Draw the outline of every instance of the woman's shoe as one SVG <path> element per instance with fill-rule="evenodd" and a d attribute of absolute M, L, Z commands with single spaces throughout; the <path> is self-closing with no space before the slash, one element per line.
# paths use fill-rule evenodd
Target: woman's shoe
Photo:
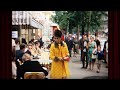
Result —
<path fill-rule="evenodd" d="M 100 71 L 96 71 L 96 73 L 100 73 Z"/>

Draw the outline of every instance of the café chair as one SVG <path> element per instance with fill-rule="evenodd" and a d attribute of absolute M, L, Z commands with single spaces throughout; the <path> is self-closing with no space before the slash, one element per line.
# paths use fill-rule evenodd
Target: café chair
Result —
<path fill-rule="evenodd" d="M 45 74 L 42 72 L 25 72 L 24 77 L 24 79 L 45 79 Z"/>

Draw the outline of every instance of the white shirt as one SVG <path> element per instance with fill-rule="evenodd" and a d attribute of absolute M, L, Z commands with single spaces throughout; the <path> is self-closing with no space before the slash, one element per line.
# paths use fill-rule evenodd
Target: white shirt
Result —
<path fill-rule="evenodd" d="M 16 44 L 15 48 L 16 50 L 20 50 L 20 46 Z"/>
<path fill-rule="evenodd" d="M 15 41 L 16 40 L 12 39 L 12 46 L 16 46 Z"/>
<path fill-rule="evenodd" d="M 106 51 L 108 54 L 108 41 L 106 44 Z"/>
<path fill-rule="evenodd" d="M 84 47 L 86 47 L 87 45 L 87 41 L 84 41 Z M 83 51 L 84 52 L 86 52 L 86 48 L 84 48 Z"/>
<path fill-rule="evenodd" d="M 13 76 L 17 76 L 16 69 L 17 71 L 17 68 L 15 62 L 12 61 L 12 74 Z"/>

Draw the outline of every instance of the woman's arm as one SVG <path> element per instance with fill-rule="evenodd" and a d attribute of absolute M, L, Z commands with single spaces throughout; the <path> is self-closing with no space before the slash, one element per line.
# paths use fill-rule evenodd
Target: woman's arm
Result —
<path fill-rule="evenodd" d="M 64 43 L 65 45 L 65 54 L 66 54 L 62 59 L 66 61 L 69 61 L 70 58 L 68 48 L 66 43 Z"/>
<path fill-rule="evenodd" d="M 51 44 L 50 51 L 50 59 L 53 60 L 55 59 L 54 50 L 54 44 Z"/>

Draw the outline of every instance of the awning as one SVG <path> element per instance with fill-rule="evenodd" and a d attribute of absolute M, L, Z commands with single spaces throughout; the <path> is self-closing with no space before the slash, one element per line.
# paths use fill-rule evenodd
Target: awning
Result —
<path fill-rule="evenodd" d="M 51 27 L 55 28 L 54 27 L 56 28 L 56 26 L 58 30 L 60 30 L 59 25 L 55 23 L 53 23 L 49 26 Z"/>
<path fill-rule="evenodd" d="M 43 29 L 43 25 L 37 21 L 28 13 L 24 11 L 22 11 L 22 15 L 20 11 L 12 11 L 15 13 L 12 13 L 12 25 L 27 25 L 31 26 L 36 29 L 36 28 L 41 29 Z"/>
<path fill-rule="evenodd" d="M 58 26 L 58 24 L 54 23 L 53 23 L 49 26 L 53 27 L 54 26 Z"/>
<path fill-rule="evenodd" d="M 43 28 L 42 24 L 41 24 L 32 18 L 30 18 L 30 25 L 36 28 L 41 29 Z"/>

